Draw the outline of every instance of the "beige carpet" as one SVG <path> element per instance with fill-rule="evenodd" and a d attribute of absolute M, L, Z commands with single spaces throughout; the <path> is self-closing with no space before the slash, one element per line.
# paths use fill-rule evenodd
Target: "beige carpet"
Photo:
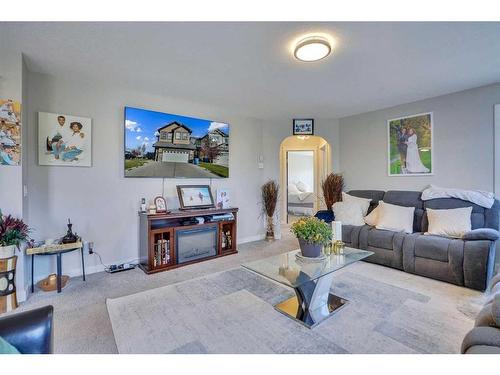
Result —
<path fill-rule="evenodd" d="M 483 298 L 481 293 L 369 263 L 359 262 L 335 273 L 333 291 L 351 302 L 328 320 L 311 330 L 299 324 L 274 310 L 273 305 L 294 294 L 291 290 L 244 269 L 238 268 L 205 276 L 192 280 L 106 301 L 119 353 L 458 353 L 462 338 L 472 326 L 474 316 L 479 310 Z"/>

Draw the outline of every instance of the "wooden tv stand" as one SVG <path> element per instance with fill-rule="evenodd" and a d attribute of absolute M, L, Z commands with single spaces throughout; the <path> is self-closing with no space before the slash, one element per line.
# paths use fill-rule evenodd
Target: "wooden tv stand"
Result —
<path fill-rule="evenodd" d="M 237 216 L 238 208 L 229 208 L 227 209 L 206 209 L 175 211 L 168 213 L 149 214 L 145 213 L 139 213 L 140 219 L 140 262 L 139 266 L 145 273 L 149 274 L 163 271 L 219 257 L 237 253 Z M 176 245 L 179 235 L 190 229 L 204 229 L 217 232 L 216 237 L 215 254 L 198 259 L 188 261 L 178 262 Z M 182 221 L 192 218 L 199 217 L 223 214 L 232 213 L 235 220 L 223 221 L 212 221 L 201 224 L 182 225 Z"/>

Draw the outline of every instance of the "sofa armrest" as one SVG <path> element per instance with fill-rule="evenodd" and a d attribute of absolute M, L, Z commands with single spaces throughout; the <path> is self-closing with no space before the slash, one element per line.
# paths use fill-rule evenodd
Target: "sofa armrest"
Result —
<path fill-rule="evenodd" d="M 500 347 L 500 329 L 492 327 L 475 327 L 466 335 L 462 343 L 461 348 L 461 353 L 466 353 L 470 348 L 475 346 L 479 346 Z"/>
<path fill-rule="evenodd" d="M 496 294 L 493 299 L 492 304 L 492 316 L 496 326 L 499 328 L 500 328 L 500 294 Z"/>
<path fill-rule="evenodd" d="M 51 354 L 53 351 L 53 306 L 49 305 L 48 306 L 11 315 L 0 319 L 0 335 L 7 341 L 14 346 L 23 354 Z"/>
<path fill-rule="evenodd" d="M 463 240 L 486 240 L 495 241 L 499 239 L 500 237 L 500 232 L 494 229 L 488 228 L 482 228 L 478 229 L 472 230 L 464 234 L 462 237 Z"/>

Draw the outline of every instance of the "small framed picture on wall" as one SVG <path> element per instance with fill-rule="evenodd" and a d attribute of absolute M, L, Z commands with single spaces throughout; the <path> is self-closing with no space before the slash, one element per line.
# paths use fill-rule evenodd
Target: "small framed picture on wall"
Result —
<path fill-rule="evenodd" d="M 293 119 L 293 135 L 314 135 L 314 119 Z"/>

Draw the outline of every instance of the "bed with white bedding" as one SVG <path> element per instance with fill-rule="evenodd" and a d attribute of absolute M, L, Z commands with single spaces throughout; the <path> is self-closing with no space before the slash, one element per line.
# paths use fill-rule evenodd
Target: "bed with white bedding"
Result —
<path fill-rule="evenodd" d="M 299 216 L 310 216 L 314 215 L 313 208 L 314 210 L 314 204 L 315 196 L 311 189 L 304 184 L 299 182 L 298 184 L 290 183 L 288 186 L 288 213 Z"/>

